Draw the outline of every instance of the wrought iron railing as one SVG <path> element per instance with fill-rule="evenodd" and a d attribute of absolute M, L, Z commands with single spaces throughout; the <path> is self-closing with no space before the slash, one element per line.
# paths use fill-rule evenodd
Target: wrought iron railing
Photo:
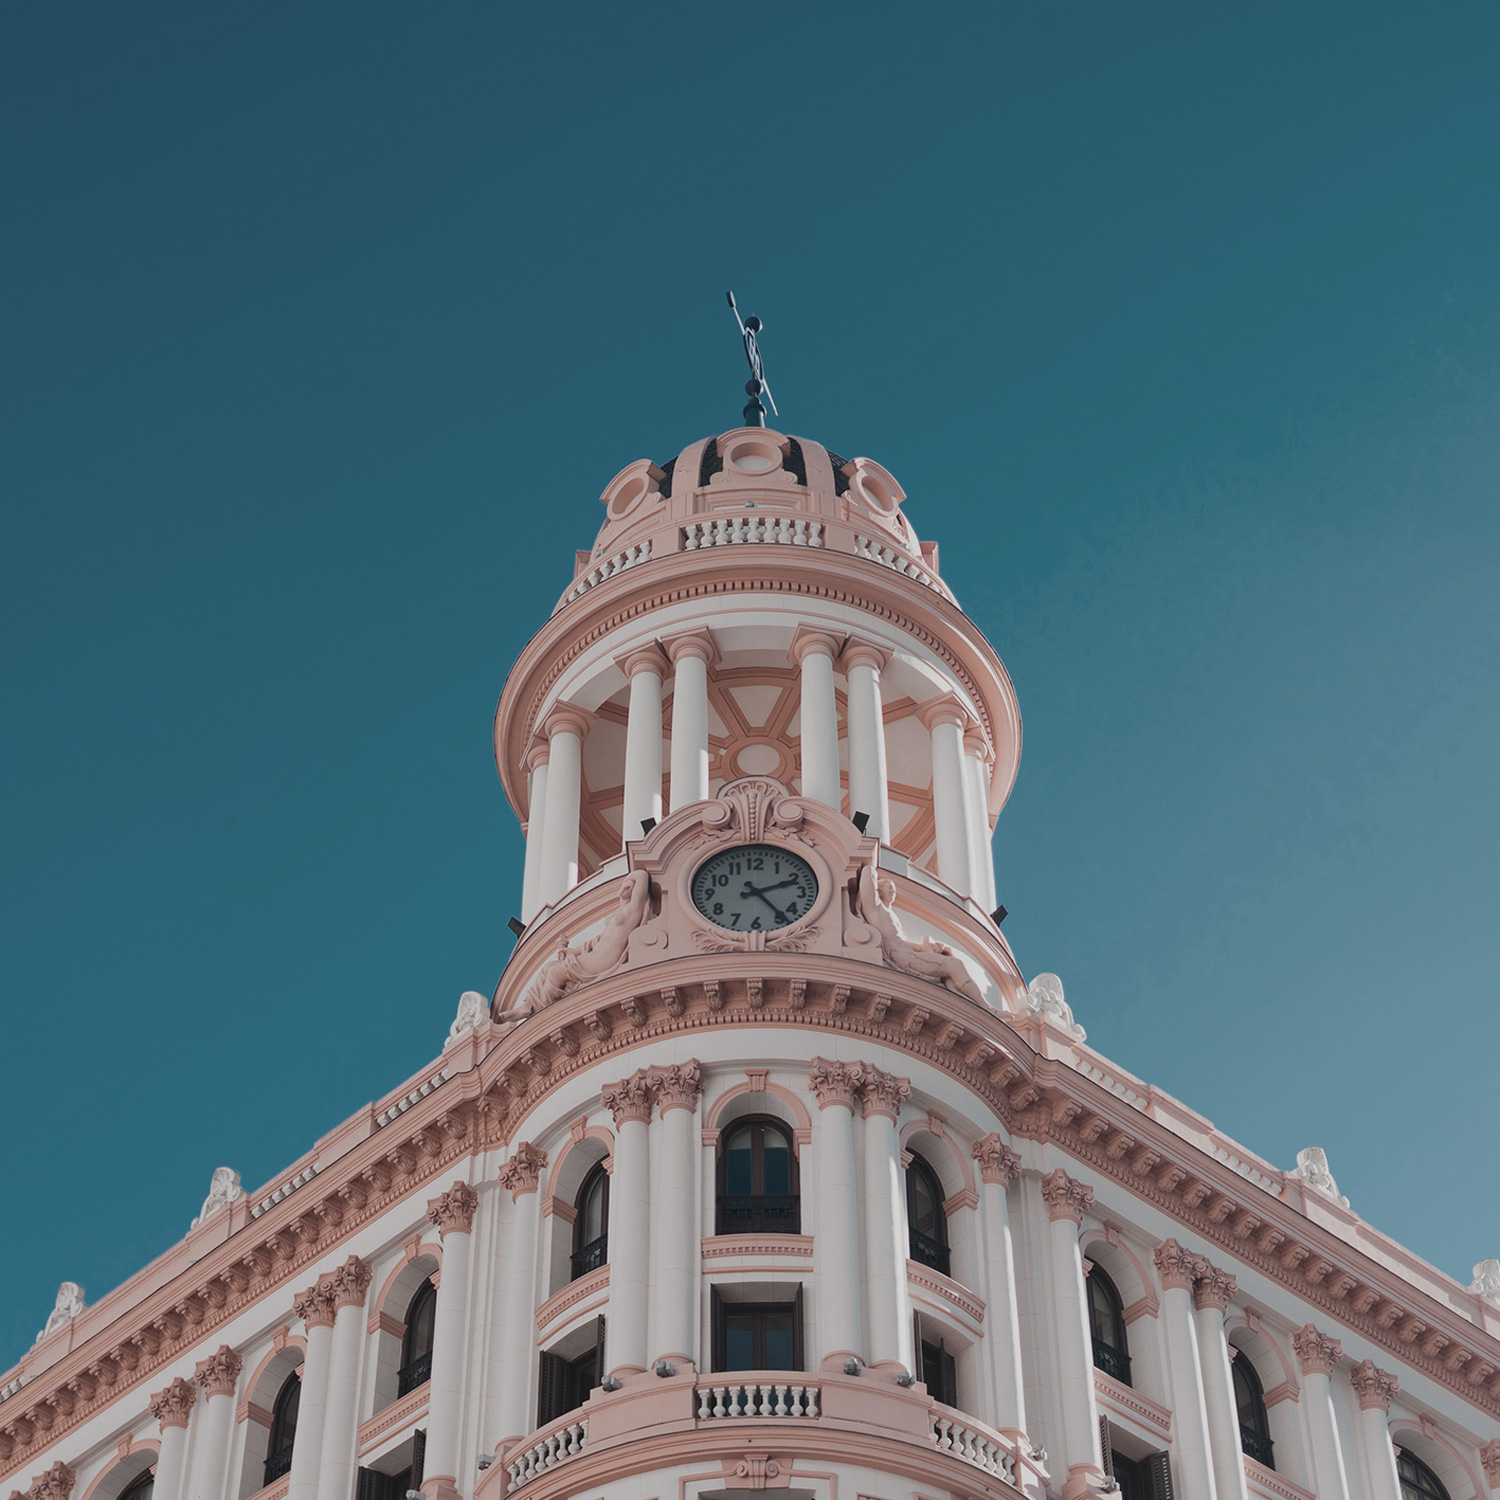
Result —
<path fill-rule="evenodd" d="M 795 1194 L 779 1195 L 718 1195 L 716 1233 L 723 1235 L 749 1234 L 753 1233 L 800 1234 L 800 1196 Z"/>
<path fill-rule="evenodd" d="M 910 1255 L 913 1260 L 936 1271 L 945 1276 L 950 1275 L 950 1249 L 936 1239 L 913 1228 L 910 1231 Z"/>
<path fill-rule="evenodd" d="M 571 1279 L 575 1280 L 603 1266 L 607 1260 L 607 1235 L 600 1235 L 574 1252 L 571 1257 Z"/>
<path fill-rule="evenodd" d="M 1130 1370 L 1131 1362 L 1127 1355 L 1096 1338 L 1093 1341 L 1093 1362 L 1096 1367 L 1123 1385 L 1129 1386 L 1131 1382 Z"/>
<path fill-rule="evenodd" d="M 1250 1426 L 1241 1423 L 1240 1428 L 1241 1447 L 1245 1455 L 1268 1469 L 1274 1469 L 1274 1445 L 1271 1439 Z"/>
<path fill-rule="evenodd" d="M 289 1443 L 277 1452 L 268 1456 L 264 1463 L 263 1486 L 269 1486 L 289 1472 L 292 1463 L 293 1445 Z"/>
<path fill-rule="evenodd" d="M 398 1397 L 403 1397 L 430 1380 L 432 1368 L 432 1353 L 429 1351 L 400 1369 L 397 1375 Z"/>

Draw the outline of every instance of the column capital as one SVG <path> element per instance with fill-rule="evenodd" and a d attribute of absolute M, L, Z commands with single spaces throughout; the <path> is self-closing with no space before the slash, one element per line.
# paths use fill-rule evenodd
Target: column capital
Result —
<path fill-rule="evenodd" d="M 328 1274 L 327 1279 L 331 1288 L 336 1311 L 348 1307 L 362 1307 L 373 1275 L 372 1268 L 356 1255 L 350 1255 L 344 1264 Z"/>
<path fill-rule="evenodd" d="M 1480 1449 L 1480 1456 L 1483 1469 L 1492 1490 L 1500 1490 L 1500 1439 L 1493 1439 Z"/>
<path fill-rule="evenodd" d="M 993 1132 L 973 1142 L 970 1155 L 979 1164 L 982 1180 L 1007 1188 L 1021 1172 L 1022 1162 L 1019 1154 L 1004 1144 L 997 1132 Z"/>
<path fill-rule="evenodd" d="M 520 1141 L 511 1156 L 499 1169 L 498 1179 L 502 1187 L 511 1191 L 513 1203 L 523 1195 L 535 1192 L 538 1188 L 540 1173 L 547 1163 L 547 1155 L 528 1141 Z"/>
<path fill-rule="evenodd" d="M 693 1110 L 702 1088 L 700 1066 L 696 1059 L 684 1063 L 651 1070 L 648 1083 L 663 1116 L 672 1109 Z"/>
<path fill-rule="evenodd" d="M 294 1296 L 293 1309 L 296 1316 L 301 1318 L 309 1331 L 317 1327 L 332 1327 L 335 1319 L 335 1306 L 332 1290 L 325 1278 L 320 1278 L 313 1286 Z"/>
<path fill-rule="evenodd" d="M 718 661 L 719 654 L 711 632 L 707 627 L 700 627 L 675 633 L 662 638 L 660 643 L 673 666 L 683 657 L 695 657 L 711 667 Z"/>
<path fill-rule="evenodd" d="M 1193 1293 L 1195 1308 L 1201 1310 L 1212 1308 L 1222 1312 L 1226 1309 L 1228 1301 L 1238 1293 L 1237 1278 L 1232 1274 L 1214 1266 L 1205 1257 L 1198 1257 L 1202 1265 L 1194 1272 Z"/>
<path fill-rule="evenodd" d="M 1319 1373 L 1328 1376 L 1343 1355 L 1341 1341 L 1321 1333 L 1310 1323 L 1305 1325 L 1293 1335 L 1293 1345 L 1303 1374 Z"/>
<path fill-rule="evenodd" d="M 39 1479 L 35 1480 L 25 1494 L 25 1500 L 68 1500 L 77 1479 L 76 1471 L 61 1461 L 56 1461 Z"/>
<path fill-rule="evenodd" d="M 605 1086 L 601 1092 L 602 1102 L 611 1112 L 617 1128 L 627 1121 L 636 1121 L 649 1124 L 654 1102 L 654 1094 L 648 1070 L 638 1069 L 635 1073 L 617 1083 Z"/>
<path fill-rule="evenodd" d="M 851 636 L 845 643 L 839 662 L 846 674 L 857 666 L 867 666 L 880 673 L 888 666 L 893 654 L 890 650 L 866 638 Z"/>
<path fill-rule="evenodd" d="M 670 665 L 668 658 L 661 645 L 654 641 L 648 641 L 637 645 L 615 656 L 614 661 L 629 681 L 640 672 L 650 672 L 660 677 L 665 675 Z"/>
<path fill-rule="evenodd" d="M 1051 1221 L 1070 1220 L 1076 1225 L 1081 1225 L 1083 1212 L 1093 1205 L 1095 1197 L 1094 1190 L 1069 1177 L 1062 1168 L 1057 1168 L 1042 1180 L 1041 1187 L 1042 1196 L 1047 1204 Z"/>
<path fill-rule="evenodd" d="M 243 1365 L 242 1359 L 227 1345 L 222 1345 L 214 1354 L 196 1364 L 193 1382 L 203 1388 L 209 1397 L 225 1395 L 232 1397 Z"/>
<path fill-rule="evenodd" d="M 1358 1397 L 1361 1410 L 1377 1409 L 1388 1413 L 1392 1398 L 1399 1392 L 1399 1383 L 1396 1376 L 1379 1368 L 1368 1358 L 1356 1364 L 1350 1374 L 1350 1380 Z"/>
<path fill-rule="evenodd" d="M 808 1089 L 815 1093 L 820 1110 L 836 1105 L 841 1105 L 853 1112 L 856 1098 L 864 1082 L 864 1065 L 858 1062 L 849 1064 L 814 1057 L 810 1068 Z"/>
<path fill-rule="evenodd" d="M 1209 1269 L 1209 1264 L 1205 1258 L 1184 1248 L 1173 1238 L 1169 1238 L 1156 1247 L 1153 1258 L 1165 1288 L 1191 1291 L 1195 1279 Z"/>
<path fill-rule="evenodd" d="M 963 730 L 969 726 L 970 718 L 968 712 L 958 700 L 950 695 L 943 695 L 918 707 L 917 716 L 930 732 L 942 725 L 951 725 Z"/>
<path fill-rule="evenodd" d="M 809 654 L 822 654 L 828 656 L 831 662 L 838 660 L 844 639 L 840 633 L 824 628 L 817 628 L 802 624 L 795 630 L 789 651 L 790 659 L 800 665 Z"/>
<path fill-rule="evenodd" d="M 528 772 L 533 772 L 539 767 L 547 764 L 550 757 L 550 744 L 544 736 L 538 734 L 531 742 L 526 752 L 525 762 Z"/>
<path fill-rule="evenodd" d="M 427 1218 L 439 1229 L 440 1239 L 445 1239 L 449 1233 L 470 1233 L 479 1201 L 477 1193 L 466 1183 L 459 1179 L 447 1190 L 427 1204 Z"/>
<path fill-rule="evenodd" d="M 594 715 L 579 706 L 568 703 L 558 703 L 549 710 L 542 721 L 539 732 L 549 740 L 558 733 L 572 733 L 582 740 L 594 722 Z"/>
<path fill-rule="evenodd" d="M 170 1427 L 187 1428 L 197 1397 L 197 1391 L 193 1384 L 178 1376 L 166 1388 L 152 1397 L 148 1409 L 163 1430 Z"/>
<path fill-rule="evenodd" d="M 910 1099 L 911 1089 L 909 1080 L 866 1066 L 862 1086 L 862 1114 L 867 1119 L 877 1115 L 894 1121 L 898 1119 L 901 1104 Z"/>
<path fill-rule="evenodd" d="M 995 757 L 994 752 L 981 726 L 971 720 L 965 725 L 964 736 L 964 754 L 975 756 L 987 767 L 993 764 Z"/>

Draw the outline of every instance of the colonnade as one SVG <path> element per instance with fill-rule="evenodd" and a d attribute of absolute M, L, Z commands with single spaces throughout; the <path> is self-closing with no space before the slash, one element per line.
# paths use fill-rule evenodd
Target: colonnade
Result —
<path fill-rule="evenodd" d="M 881 678 L 891 654 L 876 643 L 803 626 L 794 635 L 790 655 L 799 669 L 800 705 L 799 766 L 802 795 L 838 810 L 843 807 L 835 675 L 841 669 L 847 683 L 848 799 L 850 811 L 867 814 L 866 833 L 885 842 L 892 836 Z M 718 656 L 710 631 L 703 627 L 642 645 L 615 659 L 629 682 L 622 818 L 623 842 L 640 838 L 643 824 L 662 818 L 664 682 L 673 676 L 668 803 L 672 811 L 710 796 L 708 673 Z M 996 899 L 988 819 L 990 751 L 983 733 L 956 697 L 935 699 L 919 712 L 931 736 L 938 875 L 953 890 L 991 911 Z M 583 743 L 594 717 L 574 704 L 560 703 L 543 718 L 528 760 L 528 821 L 521 918 L 526 922 L 567 893 L 578 881 Z"/>

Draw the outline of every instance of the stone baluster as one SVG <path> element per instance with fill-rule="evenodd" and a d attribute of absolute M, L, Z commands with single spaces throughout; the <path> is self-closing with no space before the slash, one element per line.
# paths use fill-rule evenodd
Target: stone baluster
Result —
<path fill-rule="evenodd" d="M 328 1275 L 336 1313 L 331 1342 L 322 1445 L 317 1484 L 317 1500 L 350 1500 L 353 1490 L 357 1429 L 357 1408 L 365 1333 L 364 1303 L 372 1275 L 370 1266 L 352 1254 L 344 1264 Z"/>
<path fill-rule="evenodd" d="M 990 753 L 986 738 L 977 725 L 969 725 L 964 734 L 965 806 L 969 824 L 969 846 L 972 860 L 971 895 L 987 911 L 993 910 L 997 901 L 989 816 Z"/>
<path fill-rule="evenodd" d="M 1194 1267 L 1192 1290 L 1215 1482 L 1218 1500 L 1249 1500 L 1239 1428 L 1239 1418 L 1231 1371 L 1231 1353 L 1225 1333 L 1225 1313 L 1229 1299 L 1237 1293 L 1237 1278 L 1199 1257 L 1200 1264 Z"/>
<path fill-rule="evenodd" d="M 1351 1500 L 1331 1390 L 1331 1371 L 1343 1356 L 1340 1341 L 1322 1334 L 1310 1323 L 1294 1333 L 1293 1343 L 1304 1378 L 1303 1394 L 1311 1448 L 1311 1466 L 1318 1500 Z"/>
<path fill-rule="evenodd" d="M 1021 1156 L 1004 1144 L 996 1132 L 975 1141 L 971 1152 L 980 1169 L 983 1184 L 982 1204 L 986 1257 L 984 1294 L 986 1299 L 985 1344 L 990 1367 L 994 1407 L 989 1419 L 998 1430 L 1018 1438 L 1026 1432 L 1020 1328 L 1013 1244 L 1009 1216 L 1009 1187 L 1021 1171 Z"/>
<path fill-rule="evenodd" d="M 549 713 L 542 729 L 549 745 L 538 896 L 541 907 L 552 905 L 577 883 L 578 873 L 582 775 L 581 766 L 582 743 L 593 717 L 572 705 L 560 704 Z"/>
<path fill-rule="evenodd" d="M 848 684 L 848 711 L 849 802 L 851 814 L 862 810 L 869 815 L 865 833 L 884 842 L 890 839 L 890 826 L 887 757 L 881 690 L 881 674 L 890 661 L 890 652 L 870 642 L 852 639 L 844 648 L 842 661 Z"/>
<path fill-rule="evenodd" d="M 335 1310 L 334 1297 L 329 1278 L 325 1276 L 294 1299 L 294 1312 L 304 1321 L 306 1338 L 301 1377 L 297 1429 L 292 1453 L 287 1500 L 317 1500 L 326 1411 L 328 1402 Z"/>
<path fill-rule="evenodd" d="M 602 1091 L 603 1104 L 612 1111 L 616 1132 L 610 1188 L 608 1237 L 610 1277 L 605 1358 L 611 1374 L 621 1378 L 647 1368 L 649 1275 L 651 1231 L 648 1129 L 653 1109 L 653 1091 L 647 1070 L 642 1069 Z"/>
<path fill-rule="evenodd" d="M 662 683 L 668 662 L 661 648 L 652 641 L 615 659 L 628 678 L 629 686 L 623 812 L 623 841 L 627 844 L 642 837 L 642 822 L 662 818 Z"/>
<path fill-rule="evenodd" d="M 460 1460 L 468 1329 L 471 1323 L 470 1300 L 472 1228 L 479 1197 L 468 1184 L 457 1180 L 449 1189 L 427 1204 L 427 1217 L 438 1229 L 444 1250 L 435 1315 L 429 1395 L 425 1472 L 421 1487 L 428 1500 L 456 1500 Z"/>
<path fill-rule="evenodd" d="M 523 872 L 523 890 L 520 916 L 523 922 L 529 923 L 541 906 L 541 871 L 543 859 L 546 790 L 549 770 L 548 762 L 549 746 L 544 739 L 531 747 L 527 758 L 528 774 L 528 814 Z"/>
<path fill-rule="evenodd" d="M 656 1356 L 679 1366 L 694 1365 L 697 1343 L 694 1334 L 701 1257 L 695 1195 L 693 1191 L 701 1134 L 696 1123 L 696 1106 L 702 1087 L 699 1063 L 692 1061 L 651 1070 L 650 1082 L 660 1116 L 662 1181 L 671 1187 L 660 1198 L 652 1247 L 655 1254 L 655 1310 Z"/>
<path fill-rule="evenodd" d="M 1395 1450 L 1390 1434 L 1388 1417 L 1391 1400 L 1399 1388 L 1397 1378 L 1365 1359 L 1352 1369 L 1350 1379 L 1359 1401 L 1361 1437 L 1365 1455 L 1365 1464 L 1371 1486 L 1369 1500 L 1402 1500 Z"/>
<path fill-rule="evenodd" d="M 864 1081 L 864 1065 L 814 1058 L 810 1070 L 809 1089 L 815 1093 L 820 1112 L 817 1134 L 818 1192 L 815 1244 L 818 1318 L 817 1362 L 862 1355 L 858 1186 L 853 1141 L 853 1110 Z"/>
<path fill-rule="evenodd" d="M 1085 1296 L 1084 1273 L 1078 1235 L 1084 1211 L 1093 1205 L 1094 1190 L 1072 1179 L 1059 1167 L 1042 1180 L 1040 1190 L 1048 1209 L 1059 1393 L 1062 1408 L 1063 1466 L 1063 1495 L 1069 1500 L 1091 1493 L 1090 1486 L 1103 1479 L 1097 1401 L 1093 1377 L 1092 1343 Z"/>
<path fill-rule="evenodd" d="M 970 851 L 970 833 L 965 786 L 966 777 L 963 746 L 966 713 L 952 698 L 939 700 L 924 707 L 920 716 L 931 734 L 932 778 L 938 873 L 943 882 L 962 897 L 971 894 L 973 862 Z"/>
<path fill-rule="evenodd" d="M 1194 1276 L 1208 1264 L 1204 1258 L 1187 1250 L 1171 1238 L 1157 1247 L 1154 1258 L 1163 1283 L 1162 1316 L 1167 1353 L 1168 1378 L 1172 1401 L 1174 1435 L 1173 1472 L 1175 1485 L 1183 1500 L 1217 1500 L 1202 1364 L 1195 1327 L 1192 1291 Z"/>
<path fill-rule="evenodd" d="M 913 1370 L 912 1322 L 906 1272 L 908 1237 L 901 1178 L 901 1149 L 897 1129 L 899 1110 L 911 1093 L 909 1080 L 866 1068 L 862 1090 L 866 1280 L 866 1305 L 869 1361 L 873 1365 Z"/>
<path fill-rule="evenodd" d="M 197 1388 L 181 1377 L 175 1379 L 162 1391 L 151 1398 L 149 1410 L 160 1426 L 161 1437 L 152 1500 L 184 1500 L 186 1441 L 188 1424 L 196 1402 Z"/>
<path fill-rule="evenodd" d="M 520 1142 L 497 1173 L 501 1189 L 510 1191 L 512 1208 L 507 1239 L 507 1266 L 502 1288 L 503 1314 L 498 1347 L 500 1351 L 499 1369 L 492 1367 L 492 1376 L 499 1384 L 493 1435 L 498 1447 L 529 1432 L 531 1425 L 528 1398 L 535 1359 L 534 1342 L 535 1287 L 540 1216 L 539 1177 L 547 1161 L 546 1154 L 525 1140 Z"/>
<path fill-rule="evenodd" d="M 834 661 L 839 652 L 841 639 L 833 633 L 802 626 L 793 637 L 791 656 L 800 668 L 800 716 L 799 743 L 801 794 L 839 811 L 842 805 L 838 752 L 838 725 L 834 678 Z"/>
<path fill-rule="evenodd" d="M 674 680 L 670 750 L 670 810 L 674 812 L 696 801 L 706 800 L 710 794 L 710 771 L 708 737 L 709 723 L 707 672 L 718 656 L 710 632 L 705 628 L 671 636 L 662 643 L 673 666 Z"/>
<path fill-rule="evenodd" d="M 242 1367 L 241 1357 L 226 1345 L 222 1345 L 215 1353 L 196 1365 L 193 1381 L 205 1391 L 207 1399 L 196 1436 L 191 1489 L 192 1500 L 224 1500 L 227 1491 L 229 1453 L 235 1425 L 235 1389 Z"/>

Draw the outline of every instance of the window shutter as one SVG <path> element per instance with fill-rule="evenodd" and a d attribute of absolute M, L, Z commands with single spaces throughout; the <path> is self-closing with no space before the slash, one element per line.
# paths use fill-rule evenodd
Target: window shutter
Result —
<path fill-rule="evenodd" d="M 939 1347 L 942 1393 L 938 1400 L 951 1407 L 957 1407 L 956 1364 L 954 1357 L 947 1353 L 940 1340 Z M 1171 1500 L 1169 1495 L 1165 1500 Z"/>
<path fill-rule="evenodd" d="M 1115 1473 L 1109 1430 L 1108 1418 L 1101 1416 L 1099 1420 L 1099 1430 L 1102 1464 L 1106 1477 L 1113 1477 Z"/>
<path fill-rule="evenodd" d="M 385 1500 L 384 1487 L 385 1475 L 361 1466 L 357 1472 L 356 1500 Z"/>
<path fill-rule="evenodd" d="M 1144 1462 L 1143 1471 L 1146 1480 L 1147 1500 L 1175 1500 L 1171 1476 L 1169 1457 L 1166 1453 L 1151 1454 Z"/>
<path fill-rule="evenodd" d="M 607 1373 L 607 1367 L 605 1363 L 606 1345 L 606 1318 L 601 1314 L 596 1321 L 595 1365 L 595 1385 L 602 1383 Z"/>
<path fill-rule="evenodd" d="M 793 1365 L 797 1371 L 805 1370 L 804 1327 L 804 1291 L 803 1284 L 799 1282 L 793 1302 Z"/>
<path fill-rule="evenodd" d="M 424 1429 L 419 1429 L 414 1432 L 410 1487 L 416 1489 L 421 1487 L 425 1474 L 425 1463 L 426 1433 Z"/>
<path fill-rule="evenodd" d="M 537 1426 L 544 1426 L 565 1409 L 561 1404 L 564 1398 L 568 1364 L 557 1355 L 544 1350 L 539 1356 L 539 1374 L 537 1416 Z"/>
<path fill-rule="evenodd" d="M 727 1344 L 723 1301 L 717 1287 L 711 1290 L 711 1362 L 713 1371 L 724 1371 L 727 1361 Z"/>

